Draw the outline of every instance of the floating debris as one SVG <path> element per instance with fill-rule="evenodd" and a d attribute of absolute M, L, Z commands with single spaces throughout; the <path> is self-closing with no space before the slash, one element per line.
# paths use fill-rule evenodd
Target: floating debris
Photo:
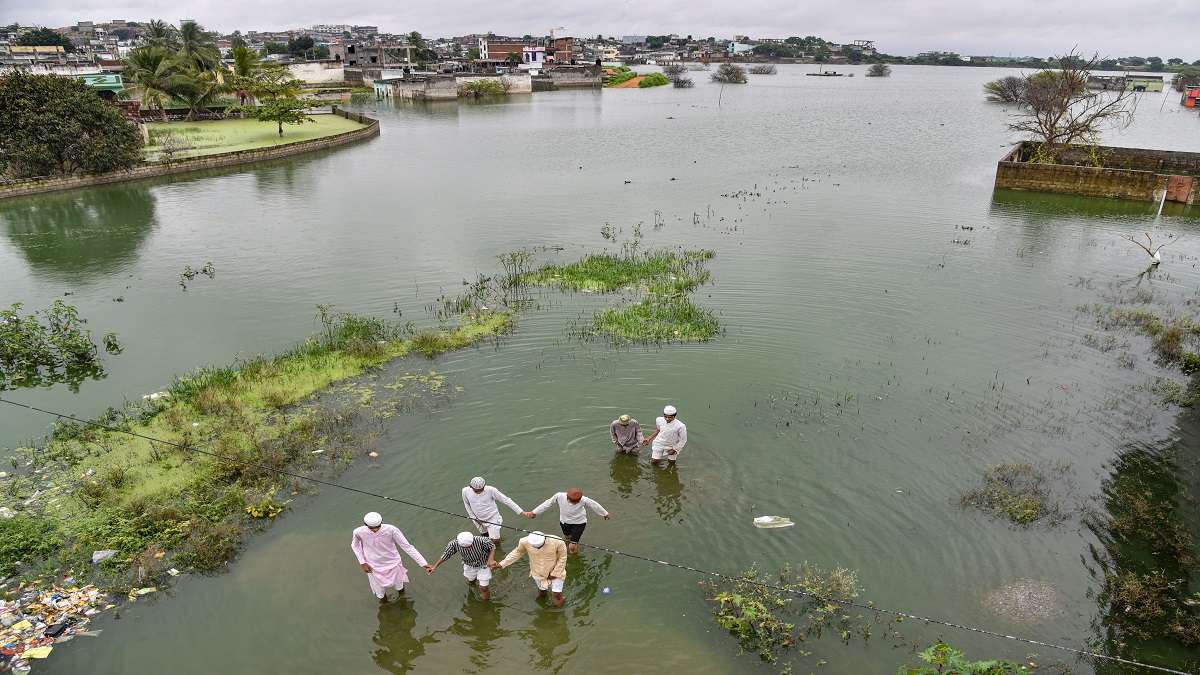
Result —
<path fill-rule="evenodd" d="M 15 672 L 26 672 L 30 670 L 29 660 L 45 658 L 51 653 L 54 644 L 68 641 L 78 635 L 95 635 L 99 632 L 84 629 L 96 613 L 113 606 L 94 585 L 79 587 L 67 587 L 53 586 L 42 591 L 28 590 L 12 601 L 0 601 L 0 655 L 0 670 L 9 669 Z"/>
<path fill-rule="evenodd" d="M 761 529 L 769 529 L 790 527 L 794 525 L 794 522 L 788 518 L 777 516 L 762 516 L 754 518 L 754 526 Z"/>

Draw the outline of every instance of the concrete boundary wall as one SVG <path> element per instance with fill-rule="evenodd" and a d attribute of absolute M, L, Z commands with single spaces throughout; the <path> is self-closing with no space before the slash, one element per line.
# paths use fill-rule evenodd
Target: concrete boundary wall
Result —
<path fill-rule="evenodd" d="M 282 158 L 340 146 L 379 136 L 379 121 L 360 114 L 343 111 L 335 107 L 333 113 L 367 126 L 363 128 L 326 137 L 265 148 L 224 153 L 184 159 L 167 163 L 142 165 L 128 170 L 98 174 L 44 177 L 18 180 L 0 184 L 0 199 L 42 193 L 154 178 L 164 176 L 253 163 Z"/>
<path fill-rule="evenodd" d="M 1200 190 L 1191 189 L 1193 177 L 1200 175 L 1200 154 L 1098 146 L 1096 151 L 1107 166 L 1098 167 L 1084 164 L 1092 155 L 1088 148 L 1073 146 L 1062 154 L 1062 163 L 1049 164 L 1024 161 L 1032 144 L 1024 143 L 1016 146 L 998 162 L 994 188 L 1047 192 L 1154 202 L 1164 199 L 1186 203 L 1200 203 Z M 1174 186 L 1182 180 L 1184 187 Z"/>

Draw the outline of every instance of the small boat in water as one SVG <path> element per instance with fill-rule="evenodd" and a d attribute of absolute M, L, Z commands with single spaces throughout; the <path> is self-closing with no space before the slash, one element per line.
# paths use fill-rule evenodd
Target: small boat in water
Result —
<path fill-rule="evenodd" d="M 823 65 L 818 73 L 806 73 L 807 76 L 832 77 L 842 77 L 846 75 L 835 71 L 823 71 Z"/>

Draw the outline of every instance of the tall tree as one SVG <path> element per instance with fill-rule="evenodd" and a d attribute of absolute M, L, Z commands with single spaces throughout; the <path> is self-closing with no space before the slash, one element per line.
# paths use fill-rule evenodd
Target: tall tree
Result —
<path fill-rule="evenodd" d="M 201 70 L 217 70 L 220 65 L 220 54 L 213 41 L 211 34 L 204 30 L 204 28 L 194 21 L 183 21 L 180 26 L 178 55 L 181 60 Z"/>
<path fill-rule="evenodd" d="M 212 70 L 205 70 L 189 64 L 171 76 L 168 80 L 168 88 L 174 96 L 188 105 L 189 111 L 186 119 L 194 120 L 216 101 L 220 95 L 229 91 L 230 87 L 224 82 L 219 74 Z"/>
<path fill-rule="evenodd" d="M 142 103 L 152 110 L 158 110 L 165 122 L 165 104 L 173 98 L 170 79 L 176 70 L 176 63 L 171 52 L 167 48 L 159 46 L 148 46 L 131 50 L 127 58 L 124 73 L 136 87 Z"/>
<path fill-rule="evenodd" d="M 144 36 L 147 45 L 160 47 L 173 50 L 179 48 L 179 32 L 175 27 L 159 19 L 153 19 L 147 23 L 146 30 Z"/>
<path fill-rule="evenodd" d="M 70 39 L 49 28 L 42 27 L 28 32 L 20 36 L 17 40 L 17 45 L 24 46 L 62 46 L 66 52 L 73 52 L 75 49 Z"/>
<path fill-rule="evenodd" d="M 93 89 L 74 78 L 51 75 L 31 75 L 19 71 L 0 77 L 0 138 L 0 173 L 15 177 L 102 172 L 131 167 L 140 162 L 142 139 L 137 129 L 116 108 L 100 98 Z"/>
<path fill-rule="evenodd" d="M 238 46 L 231 49 L 234 62 L 232 71 L 233 85 L 240 104 L 244 105 L 253 94 L 253 84 L 262 68 L 261 60 L 256 51 L 244 46 Z"/>
<path fill-rule="evenodd" d="M 1088 77 L 1099 60 L 1098 54 L 1085 61 L 1073 51 L 1055 58 L 1058 69 L 1047 69 L 1026 77 L 1023 105 L 1015 114 L 1008 128 L 1024 135 L 1037 144 L 1036 160 L 1053 162 L 1070 144 L 1097 144 L 1104 127 L 1125 128 L 1132 122 L 1135 99 L 1132 91 L 1094 93 L 1086 88 Z"/>
<path fill-rule="evenodd" d="M 292 124 L 297 125 L 315 121 L 306 113 L 309 109 L 322 105 L 320 102 L 300 99 L 292 97 L 278 97 L 264 101 L 260 106 L 244 110 L 248 116 L 260 121 L 275 122 L 278 127 L 278 135 L 282 137 L 284 124 Z"/>

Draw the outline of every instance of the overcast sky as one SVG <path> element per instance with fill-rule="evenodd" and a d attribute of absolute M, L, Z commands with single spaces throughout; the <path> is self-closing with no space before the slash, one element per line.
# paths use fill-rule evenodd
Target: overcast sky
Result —
<path fill-rule="evenodd" d="M 871 38 L 883 52 L 904 55 L 931 50 L 955 51 L 965 55 L 1048 55 L 1079 46 L 1080 50 L 1110 56 L 1136 55 L 1185 58 L 1189 62 L 1200 59 L 1200 0 L 1008 0 L 984 4 L 967 0 L 809 0 L 745 0 L 706 7 L 692 0 L 568 0 L 564 2 L 498 2 L 486 0 L 444 0 L 422 3 L 374 2 L 329 2 L 313 0 L 192 0 L 183 3 L 148 0 L 0 0 L 0 22 L 65 26 L 80 20 L 132 20 L 193 18 L 209 28 L 223 31 L 286 29 L 320 23 L 376 24 L 385 32 L 419 31 L 433 37 L 492 31 L 502 34 L 547 34 L 551 28 L 564 27 L 558 34 L 589 35 L 663 34 L 770 37 L 817 35 L 838 43 Z"/>

